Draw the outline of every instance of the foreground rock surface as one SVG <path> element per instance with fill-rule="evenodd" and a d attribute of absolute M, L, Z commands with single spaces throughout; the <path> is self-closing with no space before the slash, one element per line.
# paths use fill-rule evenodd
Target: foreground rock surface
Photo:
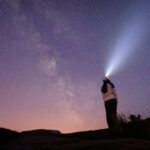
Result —
<path fill-rule="evenodd" d="M 5 137 L 9 135 L 11 135 L 11 137 L 9 140 L 8 137 L 6 142 L 0 143 L 0 149 L 3 150 L 111 150 L 150 150 L 150 139 L 132 138 L 126 137 L 126 138 L 115 136 L 115 134 L 106 129 L 104 130 L 89 131 L 67 134 L 61 134 L 59 131 L 55 130 L 41 130 L 26 131 L 19 133 L 9 130 L 5 129 L 5 133 L 3 130 L 3 134 L 5 134 Z M 2 138 L 2 134 L 1 135 L 0 137 Z M 0 131 L 2 133 L 2 129 Z M 13 136 L 14 133 L 14 138 Z"/>

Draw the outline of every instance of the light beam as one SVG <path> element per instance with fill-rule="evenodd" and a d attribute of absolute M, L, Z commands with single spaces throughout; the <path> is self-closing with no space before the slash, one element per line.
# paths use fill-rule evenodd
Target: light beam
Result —
<path fill-rule="evenodd" d="M 108 77 L 111 75 L 112 75 L 122 68 L 132 57 L 135 53 L 138 48 L 137 48 L 139 43 L 141 43 L 143 35 L 144 35 L 144 30 L 145 26 L 144 19 L 142 13 L 138 13 L 130 18 L 126 24 L 124 25 L 120 35 L 119 36 L 115 46 L 114 47 L 112 52 L 114 53 L 109 57 L 108 63 L 106 67 L 105 76 Z"/>

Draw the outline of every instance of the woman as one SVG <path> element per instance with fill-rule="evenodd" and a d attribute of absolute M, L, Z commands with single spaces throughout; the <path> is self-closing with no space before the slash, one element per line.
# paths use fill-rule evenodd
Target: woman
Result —
<path fill-rule="evenodd" d="M 117 95 L 114 84 L 106 77 L 103 80 L 103 84 L 101 90 L 102 96 L 104 101 L 106 113 L 106 117 L 108 126 L 110 129 L 114 128 L 115 125 L 117 120 Z"/>

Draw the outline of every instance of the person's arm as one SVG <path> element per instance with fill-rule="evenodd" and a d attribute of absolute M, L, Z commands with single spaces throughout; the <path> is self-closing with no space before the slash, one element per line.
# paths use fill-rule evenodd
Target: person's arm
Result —
<path fill-rule="evenodd" d="M 116 98 L 117 100 L 118 98 L 117 93 L 115 88 L 112 89 L 113 94 Z"/>
<path fill-rule="evenodd" d="M 102 97 L 104 101 L 104 93 L 102 93 Z"/>

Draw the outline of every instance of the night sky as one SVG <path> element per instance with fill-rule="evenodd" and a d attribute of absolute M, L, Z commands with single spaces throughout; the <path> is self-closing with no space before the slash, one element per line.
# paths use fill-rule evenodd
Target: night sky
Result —
<path fill-rule="evenodd" d="M 100 91 L 102 83 L 102 79 L 108 66 L 109 62 L 113 56 L 115 44 L 122 40 L 126 41 L 132 38 L 132 42 L 124 42 L 121 46 L 123 47 L 134 42 L 138 37 L 138 41 L 133 48 L 135 50 L 131 53 L 125 48 L 120 50 L 123 56 L 125 51 L 129 53 L 129 57 L 126 57 L 125 62 L 110 78 L 115 85 L 118 95 L 118 113 L 131 114 L 140 114 L 144 117 L 150 117 L 150 23 L 150 0 L 0 0 L 0 126 L 19 131 L 43 128 L 44 129 L 56 129 L 62 132 L 72 132 L 84 130 L 90 130 L 106 128 L 105 111 L 103 102 Z M 144 26 L 139 32 L 143 35 L 135 34 L 133 37 L 127 34 L 137 27 L 139 22 Z M 132 27 L 129 25 L 132 21 Z M 132 18 L 136 18 L 137 22 Z M 120 61 L 122 56 L 120 55 Z"/>

